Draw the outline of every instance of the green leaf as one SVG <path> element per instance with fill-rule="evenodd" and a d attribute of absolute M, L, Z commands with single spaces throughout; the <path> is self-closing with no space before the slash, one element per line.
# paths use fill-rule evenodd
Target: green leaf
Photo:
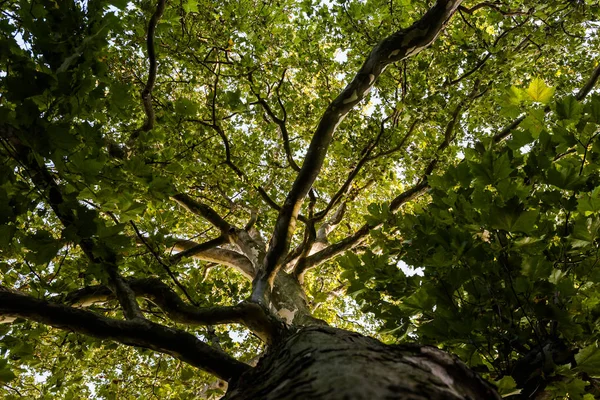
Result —
<path fill-rule="evenodd" d="M 574 368 L 578 371 L 588 373 L 593 378 L 600 378 L 600 350 L 596 344 L 592 344 L 580 350 L 574 357 L 578 367 Z"/>
<path fill-rule="evenodd" d="M 16 375 L 9 369 L 0 369 L 0 382 L 2 382 L 7 383 L 16 378 Z"/>
<path fill-rule="evenodd" d="M 556 109 L 558 114 L 561 119 L 568 120 L 572 120 L 576 121 L 580 118 L 583 108 L 582 104 L 573 96 L 568 96 L 558 101 L 557 100 Z"/>
<path fill-rule="evenodd" d="M 198 0 L 186 0 L 183 4 L 184 11 L 187 13 L 194 12 L 196 13 L 199 12 L 198 5 Z"/>
<path fill-rule="evenodd" d="M 198 113 L 198 108 L 197 104 L 190 100 L 185 98 L 179 98 L 175 103 L 175 109 L 176 113 L 185 116 L 194 116 Z"/>
<path fill-rule="evenodd" d="M 547 86 L 543 80 L 539 78 L 534 78 L 527 89 L 526 92 L 533 101 L 538 102 L 545 104 L 550 101 L 554 93 L 554 88 Z"/>
<path fill-rule="evenodd" d="M 589 105 L 589 113 L 591 114 L 592 120 L 598 124 L 600 124 L 600 95 L 596 94 L 594 94 L 591 99 L 592 100 L 588 103 Z"/>
<path fill-rule="evenodd" d="M 56 255 L 61 246 L 61 242 L 55 239 L 48 231 L 41 230 L 32 235 L 28 235 L 23 238 L 23 244 L 31 251 L 26 254 L 26 259 L 36 264 L 45 264 L 52 260 Z"/>
<path fill-rule="evenodd" d="M 581 213 L 586 217 L 594 213 L 600 212 L 600 186 L 598 186 L 590 193 L 584 193 L 578 202 L 577 210 Z"/>
<path fill-rule="evenodd" d="M 5 359 L 0 359 L 0 382 L 6 383 L 16 378 L 15 374 L 11 371 L 9 364 L 8 366 L 8 361 Z"/>

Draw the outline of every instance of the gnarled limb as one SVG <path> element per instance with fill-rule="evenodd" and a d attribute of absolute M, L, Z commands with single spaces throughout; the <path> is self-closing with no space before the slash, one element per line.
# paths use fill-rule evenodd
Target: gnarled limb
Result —
<path fill-rule="evenodd" d="M 159 307 L 172 321 L 189 325 L 211 325 L 237 323 L 247 327 L 260 338 L 267 343 L 271 343 L 282 328 L 281 323 L 272 317 L 268 312 L 259 305 L 254 303 L 244 302 L 234 306 L 198 307 L 186 303 L 168 286 L 157 278 L 147 278 L 143 279 L 132 279 L 126 280 L 136 296 L 147 298 Z M 64 301 L 68 305 L 85 307 L 97 303 L 105 302 L 115 298 L 109 288 L 103 285 L 96 285 L 87 287 L 73 292 L 67 295 Z"/>
<path fill-rule="evenodd" d="M 432 44 L 463 0 L 439 0 L 423 17 L 408 28 L 396 32 L 379 43 L 372 51 L 354 78 L 346 87 L 339 96 L 332 101 L 324 113 L 313 136 L 301 169 L 296 178 L 280 211 L 270 243 L 261 274 L 254 282 L 253 299 L 262 301 L 266 290 L 271 288 L 288 250 L 291 237 L 295 229 L 295 223 L 303 201 L 319 173 L 335 131 L 350 110 L 364 98 L 380 75 L 388 65 L 415 55 Z"/>
<path fill-rule="evenodd" d="M 69 330 L 96 338 L 112 340 L 126 345 L 147 348 L 170 355 L 191 365 L 204 370 L 224 380 L 232 380 L 251 368 L 251 367 L 233 358 L 227 354 L 200 341 L 193 335 L 184 331 L 163 326 L 147 320 L 138 319 L 126 321 L 104 317 L 89 311 L 52 303 L 25 295 L 7 291 L 4 287 L 0 287 L 0 315 L 22 318 L 52 326 L 56 328 Z"/>
<path fill-rule="evenodd" d="M 69 206 L 60 186 L 44 165 L 40 163 L 32 150 L 21 142 L 18 132 L 12 127 L 8 125 L 0 125 L 0 138 L 10 155 L 20 163 L 29 174 L 34 185 L 46 198 L 49 205 L 63 225 L 67 228 L 72 226 L 79 233 L 76 223 L 75 209 L 82 206 L 73 202 L 73 208 Z M 127 319 L 144 319 L 143 315 L 133 293 L 121 275 L 118 270 L 116 254 L 108 247 L 88 235 L 80 235 L 79 246 L 92 263 L 101 265 L 108 276 L 110 286 L 116 295 Z M 102 258 L 95 254 L 105 254 Z"/>

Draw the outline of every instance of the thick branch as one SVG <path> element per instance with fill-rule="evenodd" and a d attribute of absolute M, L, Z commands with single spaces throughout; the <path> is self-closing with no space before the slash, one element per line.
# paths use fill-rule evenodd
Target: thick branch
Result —
<path fill-rule="evenodd" d="M 422 50 L 432 44 L 463 0 L 439 0 L 421 19 L 408 28 L 399 31 L 386 38 L 375 47 L 353 79 L 336 99 L 332 101 L 323 115 L 313 136 L 301 169 L 290 190 L 279 214 L 264 265 L 264 271 L 255 284 L 253 296 L 256 300 L 262 298 L 267 286 L 271 287 L 274 279 L 288 250 L 291 237 L 295 229 L 296 219 L 303 201 L 319 173 L 335 130 L 351 109 L 365 97 L 379 76 L 390 63 L 396 62 L 417 54 Z"/>
<path fill-rule="evenodd" d="M 220 236 L 218 238 L 212 239 L 206 242 L 194 244 L 190 241 L 185 243 L 190 245 L 192 247 L 188 247 L 182 250 L 180 249 L 178 253 L 170 257 L 169 261 L 171 264 L 175 264 L 179 262 L 182 258 L 189 257 L 194 257 L 207 251 L 214 249 L 223 244 L 227 243 L 226 237 Z"/>
<path fill-rule="evenodd" d="M 204 246 L 195 242 L 187 240 L 178 240 L 174 246 L 174 250 L 182 252 L 187 251 L 186 256 L 209 262 L 212 262 L 234 268 L 249 279 L 253 279 L 255 275 L 254 267 L 251 261 L 244 255 L 235 251 L 219 248 L 203 248 Z M 179 254 L 173 256 L 177 262 Z"/>
<path fill-rule="evenodd" d="M 246 302 L 233 306 L 221 306 L 201 308 L 186 303 L 168 286 L 158 279 L 154 278 L 128 280 L 128 284 L 138 297 L 144 297 L 150 300 L 159 307 L 172 321 L 189 325 L 210 325 L 238 323 L 247 327 L 265 342 L 270 343 L 277 335 L 281 326 L 267 311 L 257 304 Z M 85 307 L 95 303 L 105 302 L 115 298 L 107 286 L 100 285 L 83 288 L 71 293 L 65 299 L 66 304 Z"/>
<path fill-rule="evenodd" d="M 200 341 L 193 335 L 183 331 L 163 326 L 150 321 L 137 319 L 129 321 L 118 320 L 104 317 L 88 311 L 35 299 L 25 295 L 8 292 L 3 287 L 0 291 L 0 315 L 23 318 L 62 329 L 66 329 L 101 339 L 113 340 L 131 346 L 147 348 L 170 355 L 191 365 L 206 371 L 228 381 L 237 377 L 251 368 L 247 365 L 236 360 L 227 354 Z"/>

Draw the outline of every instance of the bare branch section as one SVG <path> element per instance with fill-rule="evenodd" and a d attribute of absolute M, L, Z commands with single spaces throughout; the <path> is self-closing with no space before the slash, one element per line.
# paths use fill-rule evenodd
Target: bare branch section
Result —
<path fill-rule="evenodd" d="M 439 0 L 422 18 L 407 29 L 403 29 L 387 37 L 374 48 L 354 78 L 336 99 L 331 102 L 323 115 L 313 136 L 301 169 L 294 182 L 280 211 L 261 274 L 255 281 L 253 298 L 257 300 L 262 299 L 267 287 L 271 287 L 289 248 L 291 237 L 295 229 L 296 220 L 303 201 L 318 175 L 337 126 L 341 123 L 350 110 L 364 98 L 380 75 L 388 65 L 415 55 L 432 44 L 463 0 Z"/>
<path fill-rule="evenodd" d="M 433 172 L 439 160 L 439 156 L 448 148 L 456 136 L 456 128 L 462 112 L 466 104 L 478 96 L 478 83 L 476 83 L 474 88 L 469 95 L 457 105 L 444 131 L 444 139 L 438 146 L 436 155 L 428 164 L 420 181 L 415 185 L 402 193 L 392 200 L 389 207 L 391 212 L 396 213 L 402 205 L 419 197 L 428 191 L 429 187 L 427 179 Z M 373 229 L 376 229 L 383 225 L 383 222 L 376 224 L 365 223 L 356 233 L 334 244 L 323 249 L 307 258 L 297 265 L 294 271 L 294 274 L 301 283 L 304 275 L 310 268 L 317 266 L 325 261 L 361 244 Z"/>
<path fill-rule="evenodd" d="M 212 325 L 238 323 L 247 327 L 260 338 L 267 343 L 271 343 L 273 339 L 282 328 L 281 324 L 259 305 L 254 303 L 244 302 L 234 306 L 198 307 L 185 303 L 171 288 L 157 278 L 147 278 L 145 279 L 131 279 L 127 281 L 136 296 L 146 298 L 158 306 L 172 321 L 189 325 Z M 97 285 L 84 288 L 71 293 L 65 297 L 65 303 L 76 306 L 84 307 L 114 299 L 114 295 L 107 286 Z"/>
<path fill-rule="evenodd" d="M 581 89 L 576 96 L 576 99 L 580 101 L 584 99 L 592 90 L 595 86 L 597 82 L 600 77 L 600 65 L 598 65 L 594 70 L 586 83 Z"/>
<path fill-rule="evenodd" d="M 152 103 L 152 93 L 156 79 L 157 73 L 157 62 L 154 41 L 155 33 L 157 24 L 164 11 L 166 0 L 159 0 L 155 11 L 150 20 L 148 25 L 147 42 L 147 49 L 149 64 L 149 72 L 146 84 L 141 94 L 143 104 L 146 115 L 146 120 L 140 131 L 150 131 L 154 126 L 155 118 L 155 114 Z"/>
<path fill-rule="evenodd" d="M 101 339 L 112 340 L 126 345 L 147 348 L 167 354 L 228 381 L 237 377 L 251 368 L 247 365 L 236 360 L 227 354 L 204 343 L 191 334 L 180 330 L 162 326 L 147 320 L 138 319 L 129 321 L 118 320 L 104 317 L 88 311 L 52 303 L 21 294 L 13 293 L 0 286 L 0 315 L 11 317 L 18 317 L 48 325 L 61 329 L 65 329 Z"/>
<path fill-rule="evenodd" d="M 19 162 L 28 173 L 37 189 L 47 198 L 48 203 L 61 222 L 66 227 L 74 227 L 78 235 L 80 230 L 77 226 L 77 219 L 75 211 L 80 205 L 76 202 L 71 201 L 69 205 L 60 187 L 48 170 L 38 160 L 32 150 L 21 142 L 18 132 L 8 125 L 0 125 L 0 135 L 12 156 Z M 92 263 L 100 265 L 107 275 L 111 288 L 115 293 L 123 309 L 124 314 L 127 319 L 144 319 L 143 315 L 133 293 L 118 271 L 116 254 L 107 246 L 91 237 L 81 234 L 78 244 L 82 250 Z M 101 258 L 95 254 L 105 254 Z"/>
<path fill-rule="evenodd" d="M 250 262 L 252 266 L 251 271 L 244 271 L 244 273 L 249 272 L 253 277 L 259 261 L 263 259 L 265 251 L 264 246 L 258 241 L 251 237 L 249 233 L 230 224 L 217 214 L 218 213 L 208 206 L 196 201 L 186 194 L 178 194 L 173 197 L 177 202 L 194 214 L 202 216 L 221 231 L 221 236 L 228 242 L 236 245 L 242 252 Z M 209 248 L 208 244 L 190 251 L 198 255 L 202 253 L 205 248 Z"/>
<path fill-rule="evenodd" d="M 244 255 L 235 251 L 226 249 L 212 247 L 206 248 L 205 244 L 199 244 L 193 241 L 185 240 L 178 240 L 174 245 L 174 250 L 181 251 L 171 258 L 172 263 L 178 262 L 182 257 L 190 257 L 209 262 L 212 262 L 231 267 L 235 269 L 249 279 L 253 279 L 255 275 L 253 263 Z"/>

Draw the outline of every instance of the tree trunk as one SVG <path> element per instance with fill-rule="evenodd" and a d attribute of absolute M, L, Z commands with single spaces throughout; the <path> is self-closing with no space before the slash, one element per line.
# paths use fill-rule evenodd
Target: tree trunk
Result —
<path fill-rule="evenodd" d="M 298 329 L 268 351 L 255 368 L 244 374 L 236 381 L 231 383 L 224 400 L 288 400 L 297 399 L 358 400 L 397 399 L 416 400 L 501 399 L 494 389 L 456 358 L 436 348 L 416 345 L 386 345 L 374 339 L 351 332 L 327 327 L 315 326 Z"/>

